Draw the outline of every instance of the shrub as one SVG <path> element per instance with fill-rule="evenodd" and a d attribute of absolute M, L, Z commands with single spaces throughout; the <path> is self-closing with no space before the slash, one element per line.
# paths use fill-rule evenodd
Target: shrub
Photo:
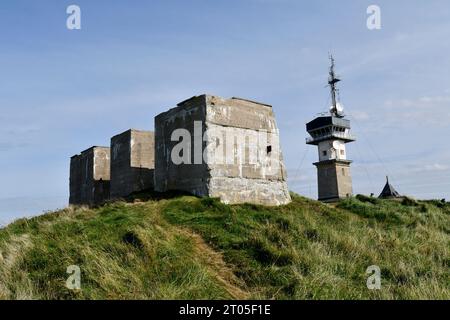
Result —
<path fill-rule="evenodd" d="M 417 201 L 408 197 L 406 197 L 402 200 L 401 204 L 404 206 L 417 206 L 419 205 Z"/>
<path fill-rule="evenodd" d="M 361 194 L 358 194 L 356 197 L 359 201 L 364 202 L 368 202 L 374 204 L 380 203 L 379 202 L 379 200 L 377 198 L 371 197 L 366 196 Z"/>

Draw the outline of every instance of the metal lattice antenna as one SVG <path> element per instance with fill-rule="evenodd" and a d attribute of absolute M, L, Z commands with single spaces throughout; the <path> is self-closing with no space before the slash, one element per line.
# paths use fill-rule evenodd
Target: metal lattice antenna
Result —
<path fill-rule="evenodd" d="M 341 80 L 337 78 L 334 70 L 335 64 L 334 58 L 333 57 L 331 53 L 329 56 L 331 63 L 328 82 L 331 91 L 332 105 L 330 112 L 333 116 L 338 116 L 337 99 L 336 97 L 337 93 L 336 83 L 340 81 L 342 81 Z"/>

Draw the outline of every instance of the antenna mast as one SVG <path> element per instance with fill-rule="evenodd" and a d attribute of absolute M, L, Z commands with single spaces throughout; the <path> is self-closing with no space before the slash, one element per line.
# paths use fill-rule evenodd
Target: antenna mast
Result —
<path fill-rule="evenodd" d="M 330 111 L 330 113 L 334 116 L 339 116 L 338 112 L 336 94 L 337 90 L 336 85 L 337 82 L 341 81 L 341 80 L 337 78 L 334 70 L 335 64 L 334 58 L 333 57 L 331 53 L 329 56 L 331 63 L 329 74 L 329 78 L 328 83 L 330 86 L 332 101 L 332 107 Z"/>

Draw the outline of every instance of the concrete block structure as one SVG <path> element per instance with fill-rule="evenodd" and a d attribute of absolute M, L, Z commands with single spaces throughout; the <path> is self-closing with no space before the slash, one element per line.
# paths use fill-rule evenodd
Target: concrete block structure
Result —
<path fill-rule="evenodd" d="M 172 190 L 185 191 L 198 196 L 219 197 L 223 203 L 251 203 L 269 205 L 280 205 L 289 203 L 291 199 L 287 187 L 285 170 L 274 113 L 270 105 L 238 98 L 225 99 L 217 96 L 201 95 L 184 101 L 171 110 L 158 115 L 155 119 L 155 190 L 161 192 Z"/>
<path fill-rule="evenodd" d="M 77 155 L 73 156 L 70 163 L 70 196 L 69 203 L 75 205 L 82 205 L 80 204 L 93 205 L 100 204 L 109 199 L 110 187 L 110 148 L 106 147 L 92 147 Z"/>
<path fill-rule="evenodd" d="M 111 187 L 110 194 L 112 199 L 116 198 L 125 197 L 135 192 L 153 189 L 154 183 L 154 133 L 149 131 L 143 131 L 131 129 L 111 138 Z"/>

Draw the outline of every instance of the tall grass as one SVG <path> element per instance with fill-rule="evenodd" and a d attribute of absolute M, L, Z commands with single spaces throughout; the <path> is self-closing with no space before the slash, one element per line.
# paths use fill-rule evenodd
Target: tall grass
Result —
<path fill-rule="evenodd" d="M 0 231 L 0 299 L 301 299 L 450 299 L 449 254 L 450 206 L 439 202 L 401 202 L 360 197 L 343 201 L 336 208 L 292 194 L 292 204 L 279 207 L 268 207 L 252 205 L 224 205 L 215 199 L 180 196 L 170 199 L 154 199 L 147 197 L 144 202 L 127 203 L 123 202 L 112 203 L 96 209 L 71 208 L 31 219 L 19 220 Z M 81 290 L 73 291 L 65 287 L 68 265 L 78 265 L 81 270 Z M 381 269 L 381 290 L 368 290 L 366 268 L 377 264 Z"/>
<path fill-rule="evenodd" d="M 335 208 L 293 195 L 293 202 L 287 206 L 276 208 L 248 205 L 225 206 L 212 198 L 187 202 L 183 199 L 169 202 L 162 213 L 171 223 L 189 227 L 199 234 L 217 250 L 223 251 L 226 263 L 234 266 L 235 273 L 246 283 L 255 298 L 302 299 L 450 299 L 449 284 L 449 208 L 439 208 L 434 205 L 422 203 L 412 206 L 403 205 L 395 201 L 379 200 L 376 204 L 355 199 L 344 200 Z M 366 268 L 375 264 L 381 268 L 382 280 L 382 290 L 368 290 L 366 283 L 367 277 Z"/>
<path fill-rule="evenodd" d="M 149 202 L 144 204 L 130 205 L 123 203 L 112 204 L 96 210 L 67 210 L 28 220 L 20 220 L 1 232 L 2 238 L 0 249 L 7 259 L 15 261 L 0 265 L 2 275 L 10 270 L 19 270 L 26 275 L 26 281 L 17 281 L 17 276 L 0 277 L 0 297 L 6 299 L 28 298 L 41 299 L 210 299 L 241 298 L 245 297 L 245 293 L 233 289 L 239 281 L 220 261 L 221 257 L 204 245 L 198 236 L 169 224 L 158 214 L 157 203 Z M 81 270 L 81 291 L 68 290 L 65 285 L 68 275 L 65 270 L 71 265 L 78 265 Z M 29 239 L 30 245 L 14 251 L 12 256 L 7 249 L 17 245 L 14 237 L 25 237 Z M 21 295 L 22 291 L 30 292 L 28 296 Z"/>

